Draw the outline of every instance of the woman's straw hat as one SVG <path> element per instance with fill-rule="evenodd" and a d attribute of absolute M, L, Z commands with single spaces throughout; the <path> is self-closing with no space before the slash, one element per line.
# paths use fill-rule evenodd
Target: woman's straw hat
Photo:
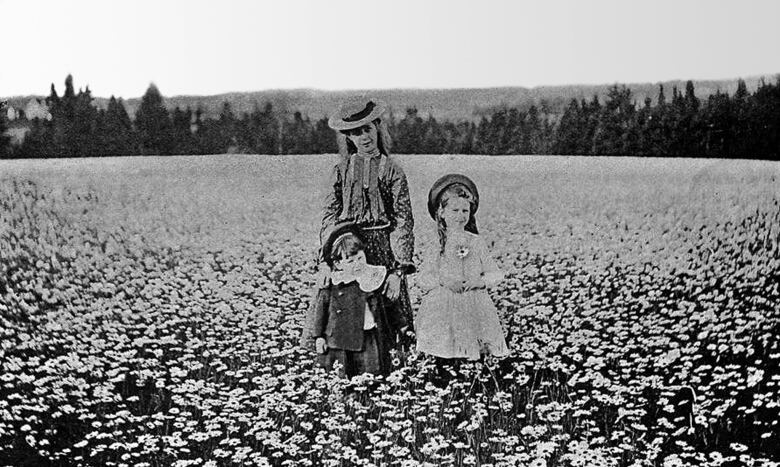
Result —
<path fill-rule="evenodd" d="M 328 124 L 332 129 L 340 131 L 348 130 L 360 127 L 380 117 L 386 110 L 386 105 L 382 100 L 371 98 L 363 98 L 349 101 L 340 107 L 338 111 L 329 119 Z"/>

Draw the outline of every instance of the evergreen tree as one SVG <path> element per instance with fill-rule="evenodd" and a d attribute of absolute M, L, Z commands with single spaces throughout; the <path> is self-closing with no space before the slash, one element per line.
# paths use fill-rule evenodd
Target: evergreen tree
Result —
<path fill-rule="evenodd" d="M 323 118 L 318 120 L 315 124 L 312 136 L 312 148 L 311 152 L 314 154 L 330 154 L 338 152 L 337 143 L 332 129 L 328 125 L 328 118 Z"/>
<path fill-rule="evenodd" d="M 135 116 L 135 125 L 140 145 L 141 155 L 170 155 L 173 149 L 172 130 L 172 124 L 168 112 L 163 103 L 163 98 L 155 84 L 151 84 L 142 98 Z"/>
<path fill-rule="evenodd" d="M 474 135 L 474 143 L 473 141 L 474 154 L 490 154 L 491 146 L 490 137 L 491 131 L 490 126 L 491 122 L 483 115 L 480 120 L 480 121 L 475 130 Z"/>
<path fill-rule="evenodd" d="M 689 79 L 686 83 L 685 97 L 684 98 L 686 106 L 688 112 L 692 114 L 698 112 L 700 105 L 699 99 L 695 96 L 694 83 Z"/>
<path fill-rule="evenodd" d="M 309 120 L 303 118 L 301 112 L 295 111 L 293 116 L 293 120 L 284 125 L 283 140 L 283 154 L 307 154 L 311 153 L 311 126 Z"/>
<path fill-rule="evenodd" d="M 780 159 L 780 76 L 777 76 L 777 84 L 766 84 L 763 79 L 752 98 L 753 102 L 751 115 L 752 119 L 751 125 L 754 129 L 754 151 L 752 155 L 762 158 L 776 160 Z"/>
<path fill-rule="evenodd" d="M 279 154 L 280 145 L 281 125 L 275 114 L 272 104 L 270 102 L 265 105 L 264 109 L 257 117 L 256 123 L 259 131 L 259 143 L 257 152 L 260 154 Z"/>
<path fill-rule="evenodd" d="M 223 148 L 219 153 L 232 153 L 236 152 L 238 143 L 237 142 L 236 131 L 237 121 L 231 107 L 230 102 L 224 101 L 217 126 L 218 128 L 219 147 Z"/>
<path fill-rule="evenodd" d="M 671 136 L 670 119 L 670 107 L 667 103 L 665 98 L 663 85 L 660 85 L 657 105 L 651 109 L 643 130 L 643 139 L 642 150 L 645 155 L 657 157 L 668 155 L 668 150 Z"/>
<path fill-rule="evenodd" d="M 192 131 L 192 121 L 193 113 L 189 107 L 185 110 L 181 110 L 177 105 L 172 114 L 172 139 L 173 145 L 172 150 L 173 154 L 184 155 L 190 155 L 196 153 L 196 141 Z"/>
<path fill-rule="evenodd" d="M 635 107 L 631 99 L 631 91 L 624 86 L 619 87 L 615 85 L 608 90 L 607 99 L 599 117 L 598 125 L 594 134 L 593 147 L 593 153 L 600 155 L 622 155 L 631 152 L 633 133 L 629 131 L 635 112 Z"/>
<path fill-rule="evenodd" d="M 451 121 L 443 121 L 440 125 L 443 141 L 443 146 L 441 150 L 441 154 L 463 154 L 461 148 L 463 145 L 463 136 L 460 132 L 460 127 Z"/>
<path fill-rule="evenodd" d="M 702 142 L 705 156 L 725 158 L 732 157 L 732 150 L 735 120 L 731 101 L 728 94 L 722 94 L 719 89 L 714 95 L 710 95 L 706 105 L 702 111 L 702 123 L 704 131 L 704 141 Z"/>
<path fill-rule="evenodd" d="M 205 143 L 207 142 L 205 129 L 206 123 L 205 119 L 203 117 L 204 111 L 200 105 L 196 108 L 191 128 L 193 133 L 194 147 L 192 154 L 199 155 L 208 154 Z"/>
<path fill-rule="evenodd" d="M 98 155 L 97 144 L 98 111 L 92 104 L 91 92 L 88 87 L 76 95 L 74 89 L 72 75 L 67 75 L 65 82 L 65 91 L 62 97 L 58 97 L 53 83 L 51 87 L 51 93 L 46 102 L 52 117 L 50 125 L 41 125 L 36 129 L 40 132 L 36 136 L 44 139 L 27 148 L 34 146 L 43 151 L 48 155 L 43 157 L 81 157 Z M 49 129 L 53 132 L 50 136 L 43 134 Z M 37 144 L 44 141 L 44 145 Z"/>
<path fill-rule="evenodd" d="M 397 123 L 394 138 L 394 152 L 401 154 L 417 154 L 421 152 L 424 133 L 424 121 L 418 114 L 418 110 L 414 107 L 406 109 L 406 115 Z"/>
<path fill-rule="evenodd" d="M 54 142 L 54 123 L 50 120 L 43 120 L 39 118 L 33 118 L 30 129 L 26 135 L 18 151 L 18 156 L 22 158 L 50 158 L 59 157 Z"/>
<path fill-rule="evenodd" d="M 686 84 L 685 94 L 678 124 L 680 139 L 680 155 L 687 156 L 700 156 L 702 152 L 702 133 L 699 112 L 700 104 L 699 100 L 695 95 L 693 82 L 689 80 Z"/>
<path fill-rule="evenodd" d="M 507 129 L 507 112 L 506 108 L 502 108 L 493 112 L 488 121 L 486 139 L 484 140 L 485 152 L 486 154 L 493 155 L 502 154 L 504 149 L 505 140 L 504 136 Z"/>
<path fill-rule="evenodd" d="M 71 152 L 78 157 L 92 157 L 101 155 L 98 146 L 99 137 L 97 129 L 98 125 L 98 111 L 92 104 L 91 92 L 88 85 L 84 91 L 80 91 L 74 100 L 73 111 L 73 120 L 70 126 L 71 135 L 68 139 L 71 146 Z"/>
<path fill-rule="evenodd" d="M 501 144 L 503 154 L 522 154 L 521 148 L 525 126 L 525 119 L 526 115 L 517 108 L 511 108 L 506 114 L 506 127 L 503 133 Z"/>
<path fill-rule="evenodd" d="M 6 116 L 5 110 L 4 106 L 0 105 L 0 159 L 7 158 L 10 156 L 11 152 L 10 138 L 6 134 L 7 129 Z"/>
<path fill-rule="evenodd" d="M 213 119 L 207 118 L 205 119 L 201 118 L 196 135 L 197 143 L 197 151 L 199 154 L 210 155 L 222 154 L 227 153 L 229 142 L 224 136 L 219 119 Z"/>
<path fill-rule="evenodd" d="M 751 157 L 752 148 L 751 113 L 751 103 L 750 98 L 745 81 L 739 78 L 736 92 L 732 99 L 732 108 L 734 115 L 734 131 L 733 152 L 735 157 Z"/>
<path fill-rule="evenodd" d="M 44 134 L 46 126 L 40 126 L 38 130 L 42 130 L 40 136 L 44 139 L 51 139 L 47 143 L 47 147 L 36 145 L 38 149 L 47 151 L 45 157 L 74 157 L 72 145 L 70 139 L 73 132 L 72 127 L 74 116 L 74 108 L 75 92 L 74 92 L 72 75 L 67 75 L 65 82 L 65 91 L 62 97 L 58 97 L 53 83 L 51 87 L 51 94 L 47 100 L 47 104 L 49 108 L 49 112 L 52 116 L 51 125 L 52 134 L 49 136 Z"/>
<path fill-rule="evenodd" d="M 423 134 L 419 152 L 426 154 L 442 154 L 445 152 L 447 142 L 443 130 L 441 126 L 431 114 L 423 125 Z"/>
<path fill-rule="evenodd" d="M 526 149 L 521 153 L 526 154 L 542 154 L 544 151 L 544 126 L 541 119 L 539 111 L 535 104 L 529 108 L 525 121 L 526 121 L 526 130 L 524 136 L 523 145 Z"/>
<path fill-rule="evenodd" d="M 475 154 L 475 142 L 477 129 L 476 128 L 476 124 L 472 122 L 463 122 L 457 125 L 458 131 L 461 136 L 459 144 L 459 149 L 453 152 L 461 154 Z"/>
<path fill-rule="evenodd" d="M 555 134 L 552 151 L 554 154 L 571 155 L 577 154 L 579 149 L 577 144 L 579 136 L 583 130 L 581 120 L 581 115 L 579 103 L 576 99 L 572 99 L 563 114 L 558 124 Z"/>
<path fill-rule="evenodd" d="M 579 144 L 580 148 L 579 154 L 584 154 L 593 155 L 593 144 L 596 132 L 600 119 L 602 107 L 597 95 L 594 95 L 590 103 L 587 103 L 583 100 L 581 107 L 583 122 L 585 125 L 585 131 L 583 131 L 581 140 Z"/>
<path fill-rule="evenodd" d="M 118 100 L 112 95 L 109 100 L 108 105 L 106 110 L 100 112 L 98 120 L 99 123 L 98 128 L 99 154 L 109 156 L 121 156 L 138 154 L 139 150 L 133 129 L 132 123 L 121 99 Z"/>
<path fill-rule="evenodd" d="M 97 129 L 95 139 L 97 141 L 96 148 L 96 154 L 103 156 L 126 156 L 138 154 L 138 146 L 133 129 L 133 125 L 121 99 L 117 99 L 112 95 L 108 102 L 108 106 L 106 110 L 101 110 L 98 114 L 97 123 Z"/>
<path fill-rule="evenodd" d="M 649 96 L 645 98 L 644 106 L 636 112 L 633 129 L 636 133 L 636 147 L 634 155 L 641 156 L 648 156 L 649 155 L 649 126 L 652 120 L 652 100 Z"/>

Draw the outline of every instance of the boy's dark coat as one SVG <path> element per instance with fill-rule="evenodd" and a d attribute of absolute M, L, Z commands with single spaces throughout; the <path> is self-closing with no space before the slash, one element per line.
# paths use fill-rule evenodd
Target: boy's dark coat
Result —
<path fill-rule="evenodd" d="M 363 329 L 365 314 L 365 306 L 367 302 L 373 314 L 377 327 L 380 355 L 386 357 L 395 344 L 399 330 L 403 326 L 396 308 L 389 304 L 380 289 L 371 293 L 361 291 L 356 281 L 347 284 L 331 285 L 325 288 L 320 289 L 317 294 L 312 332 L 312 337 L 325 337 L 328 347 L 352 351 L 363 351 Z"/>

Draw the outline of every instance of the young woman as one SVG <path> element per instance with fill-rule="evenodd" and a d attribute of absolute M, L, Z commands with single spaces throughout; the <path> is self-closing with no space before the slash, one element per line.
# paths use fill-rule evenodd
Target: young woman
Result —
<path fill-rule="evenodd" d="M 386 109 L 385 103 L 376 99 L 358 99 L 342 106 L 329 120 L 329 126 L 338 132 L 337 137 L 341 157 L 330 172 L 321 217 L 321 246 L 325 239 L 324 235 L 338 223 L 349 222 L 355 223 L 365 243 L 365 253 L 368 264 L 385 266 L 389 272 L 385 285 L 384 292 L 406 327 L 412 327 L 412 313 L 406 277 L 416 270 L 413 260 L 414 247 L 413 220 L 408 183 L 403 170 L 390 155 L 391 141 L 382 117 Z M 322 272 L 319 276 L 318 285 L 326 287 L 329 270 L 323 262 Z M 405 333 L 401 333 L 401 344 L 407 344 L 404 340 Z"/>

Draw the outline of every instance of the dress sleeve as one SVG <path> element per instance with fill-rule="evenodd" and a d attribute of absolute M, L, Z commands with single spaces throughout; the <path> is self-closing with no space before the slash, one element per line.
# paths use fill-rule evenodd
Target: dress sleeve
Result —
<path fill-rule="evenodd" d="M 322 219 L 320 233 L 320 246 L 322 245 L 328 232 L 336 223 L 338 217 L 342 210 L 342 189 L 343 185 L 341 177 L 341 172 L 339 164 L 336 164 L 329 175 L 326 186 L 323 189 L 322 197 L 323 201 L 322 214 Z M 320 251 L 320 259 L 322 260 Z"/>
<path fill-rule="evenodd" d="M 421 270 L 419 275 L 417 278 L 417 283 L 421 290 L 426 293 L 440 286 L 440 281 L 439 258 L 438 251 L 431 250 L 424 258 Z"/>
<path fill-rule="evenodd" d="M 500 283 L 504 278 L 504 274 L 498 267 L 496 263 L 490 254 L 486 244 L 481 237 L 477 237 L 476 240 L 480 257 L 480 261 L 482 268 L 482 277 L 486 287 L 494 287 Z"/>
<path fill-rule="evenodd" d="M 414 246 L 414 224 L 408 184 L 405 174 L 399 165 L 393 163 L 393 170 L 388 174 L 393 203 L 394 229 L 389 236 L 392 250 L 399 267 L 407 274 L 415 273 L 416 268 L 413 262 Z"/>
<path fill-rule="evenodd" d="M 326 327 L 328 320 L 328 312 L 331 288 L 324 288 L 317 291 L 314 313 L 314 318 L 311 333 L 313 338 L 324 337 Z"/>

